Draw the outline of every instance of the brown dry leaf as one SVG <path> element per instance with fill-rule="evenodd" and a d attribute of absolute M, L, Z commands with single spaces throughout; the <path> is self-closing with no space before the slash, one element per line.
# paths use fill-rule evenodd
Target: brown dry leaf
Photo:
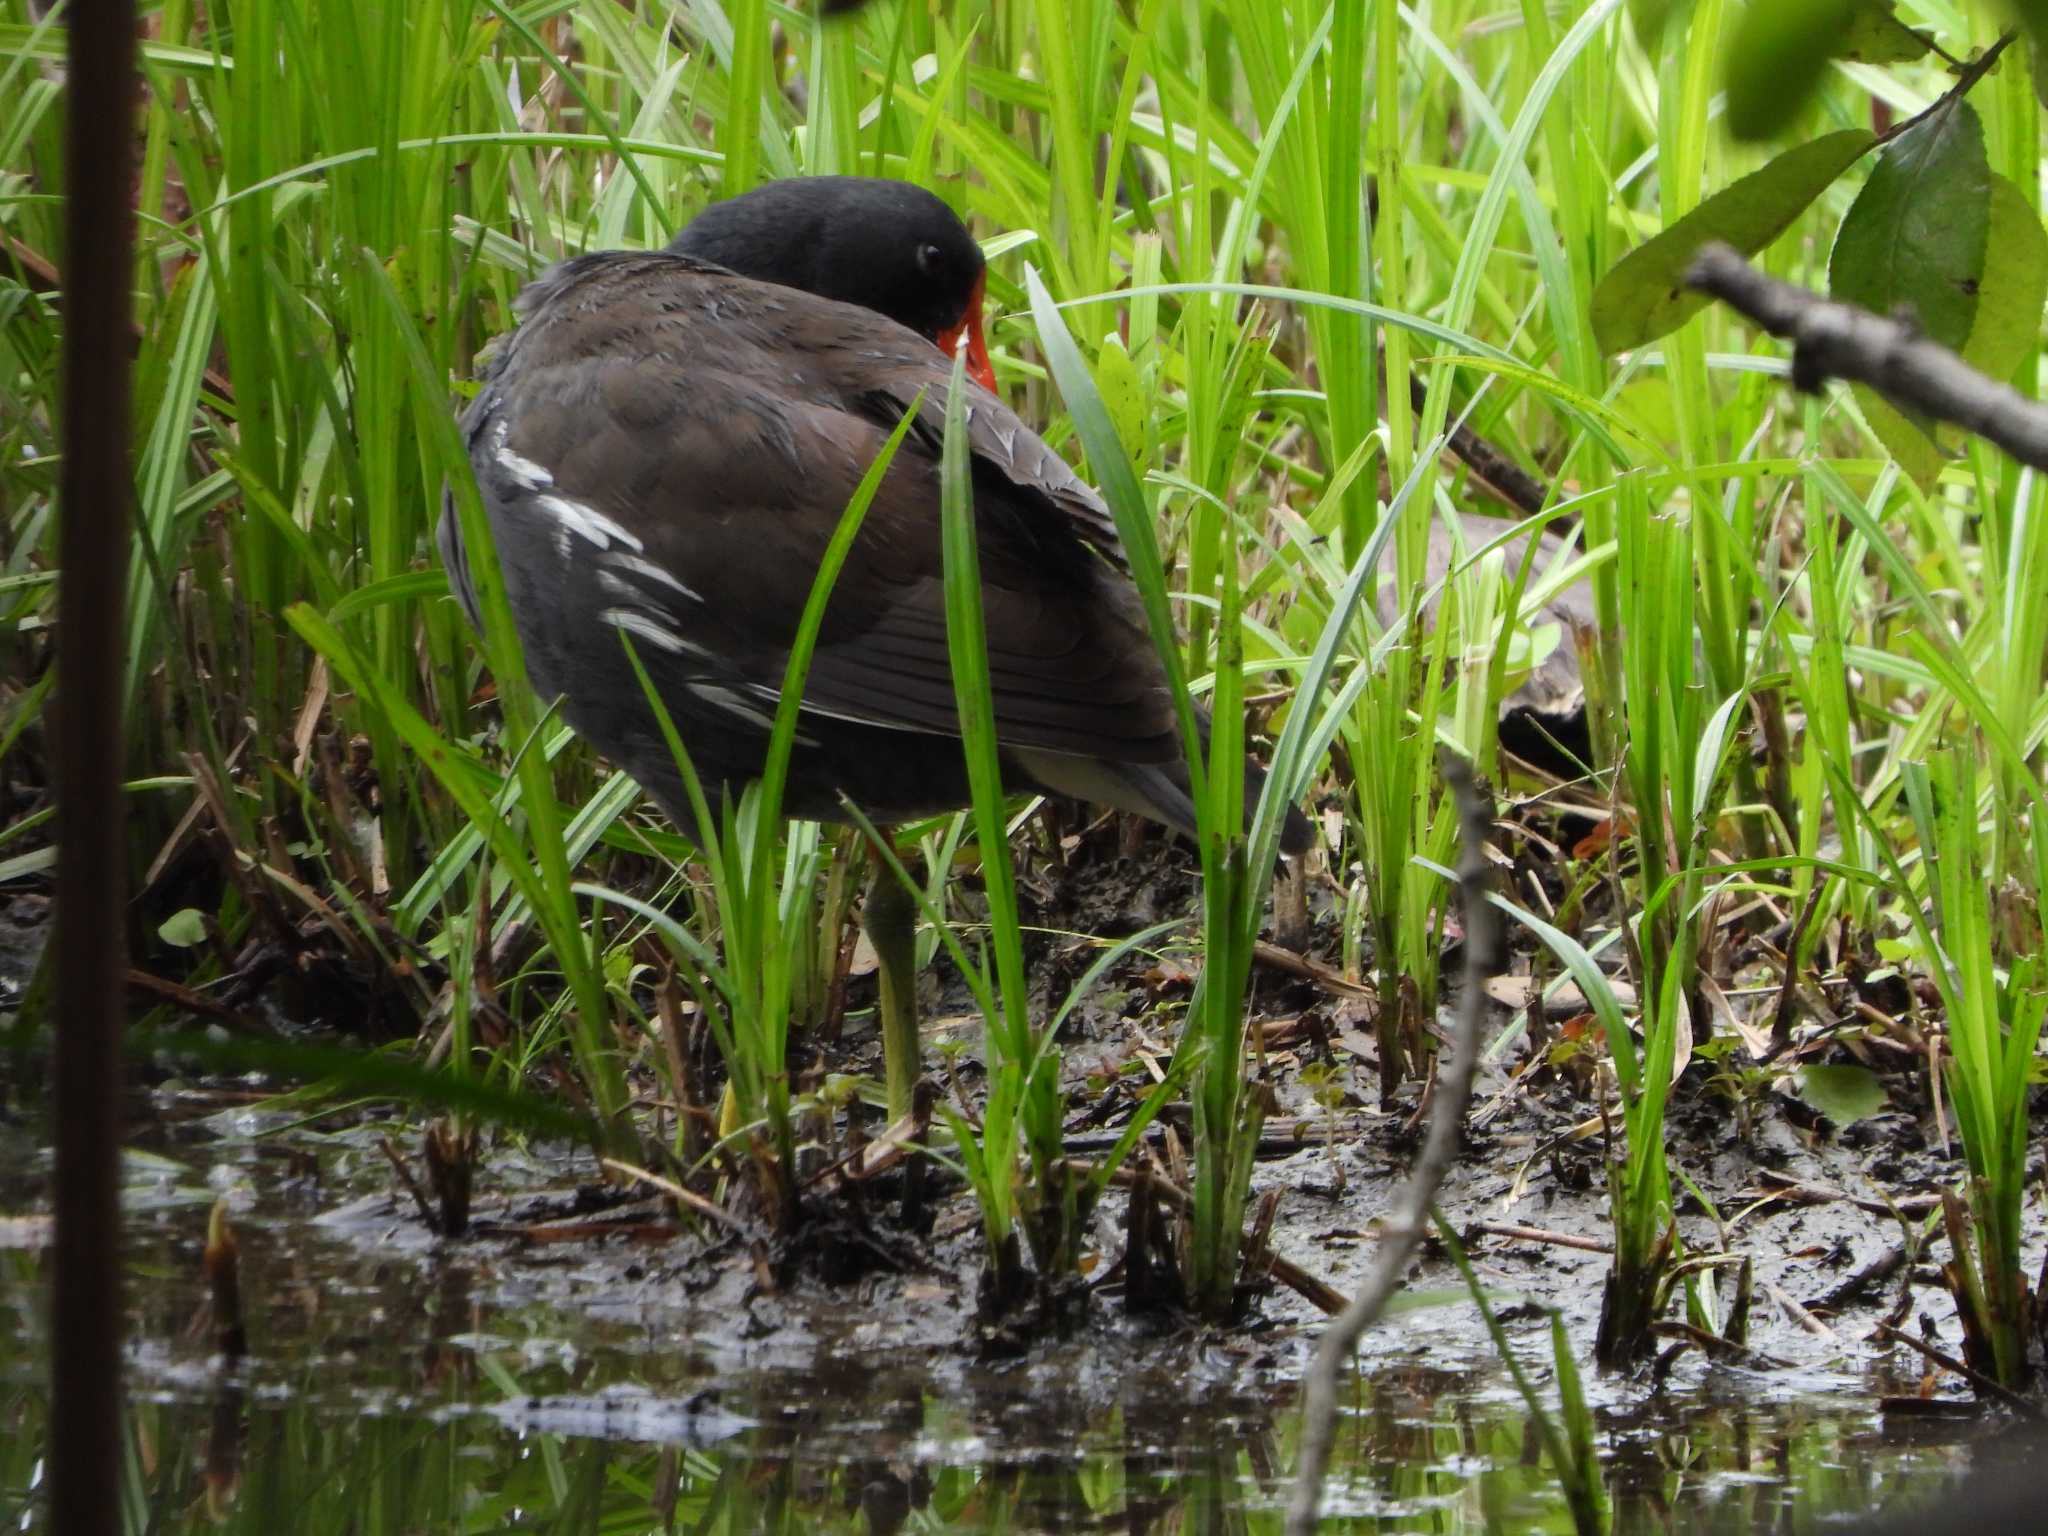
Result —
<path fill-rule="evenodd" d="M 851 1172 L 853 1178 L 865 1180 L 893 1168 L 901 1163 L 915 1144 L 919 1129 L 916 1114 L 903 1115 L 864 1147 L 856 1167 Z"/>
<path fill-rule="evenodd" d="M 1484 982 L 1483 989 L 1488 997 L 1505 1007 L 1516 1009 L 1526 1009 L 1539 991 L 1533 977 L 1503 975 L 1490 978 Z"/>
<path fill-rule="evenodd" d="M 1770 1054 L 1772 1047 L 1770 1031 L 1752 1024 L 1738 1017 L 1724 991 L 1711 977 L 1700 976 L 1701 991 L 1717 1021 L 1740 1039 L 1753 1060 L 1761 1061 Z"/>
<path fill-rule="evenodd" d="M 1196 979 L 1196 972 L 1174 960 L 1163 960 L 1141 974 L 1141 982 L 1155 998 L 1169 991 L 1185 992 L 1192 991 Z"/>
<path fill-rule="evenodd" d="M 1336 1037 L 1336 1043 L 1345 1049 L 1364 1059 L 1376 1061 L 1378 1057 L 1378 1048 L 1374 1039 L 1355 1029 L 1344 1029 Z"/>

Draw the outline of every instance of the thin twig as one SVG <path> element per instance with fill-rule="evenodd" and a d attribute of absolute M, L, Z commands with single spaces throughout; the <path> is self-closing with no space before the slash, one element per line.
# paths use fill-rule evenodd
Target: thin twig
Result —
<path fill-rule="evenodd" d="M 1353 980 L 1290 949 L 1263 940 L 1254 942 L 1253 959 L 1259 964 L 1316 985 L 1338 996 L 1376 1001 L 1377 993 L 1373 987 Z"/>
<path fill-rule="evenodd" d="M 1805 1204 L 1845 1203 L 1869 1214 L 1923 1216 L 1940 1205 L 1939 1196 L 1905 1196 L 1889 1202 L 1865 1197 L 1857 1197 L 1833 1186 L 1788 1180 L 1784 1183 L 1751 1192 L 1756 1196 Z M 1766 1168 L 1761 1175 L 1767 1178 L 1786 1178 Z"/>
<path fill-rule="evenodd" d="M 1492 867 L 1484 852 L 1493 817 L 1490 798 L 1480 790 L 1467 763 L 1447 753 L 1443 762 L 1444 777 L 1459 811 L 1462 851 L 1458 872 L 1466 928 L 1463 991 L 1449 1063 L 1439 1077 L 1426 1143 L 1412 1172 L 1397 1219 L 1386 1226 L 1376 1264 L 1358 1293 L 1326 1330 L 1304 1384 L 1304 1419 L 1299 1466 L 1286 1526 L 1288 1536 L 1313 1536 L 1336 1423 L 1338 1381 L 1364 1331 L 1376 1321 L 1397 1287 L 1423 1235 L 1435 1197 L 1457 1154 L 1476 1069 L 1489 981 L 1496 971 L 1501 948 L 1498 915 L 1486 896 Z"/>
<path fill-rule="evenodd" d="M 1778 1305 L 1787 1318 L 1814 1337 L 1830 1342 L 1838 1342 L 1838 1336 L 1828 1325 L 1816 1317 L 1793 1297 L 1769 1281 L 1763 1281 L 1764 1289 Z"/>
<path fill-rule="evenodd" d="M 1826 882 L 1816 881 L 1794 923 L 1784 950 L 1784 964 L 1781 985 L 1773 1018 L 1770 1048 L 1762 1063 L 1767 1066 L 1791 1045 L 1793 1001 L 1798 994 L 1797 955 L 1809 926 L 1827 889 Z"/>
<path fill-rule="evenodd" d="M 1940 1367 L 1962 1377 L 1983 1393 L 1993 1396 L 2024 1417 L 2036 1422 L 2048 1419 L 2048 1414 L 2026 1397 L 2014 1392 L 1990 1377 L 1934 1346 L 1886 1323 L 1880 1322 L 1875 1329 L 1879 1335 L 1915 1350 Z"/>
<path fill-rule="evenodd" d="M 1589 1237 L 1522 1225 L 1481 1221 L 1472 1224 L 1466 1232 L 1487 1235 L 1610 1256 L 1614 1251 L 1613 1243 Z"/>
<path fill-rule="evenodd" d="M 1550 488 L 1541 480 L 1524 470 L 1503 451 L 1471 429 L 1463 417 L 1449 425 L 1447 444 L 1451 453 L 1470 470 L 1474 478 L 1498 500 L 1531 517 L 1541 514 L 1549 503 Z M 1420 375 L 1410 374 L 1411 407 L 1419 416 L 1426 407 L 1428 389 Z M 1384 360 L 1382 356 L 1382 384 L 1384 388 Z"/>
<path fill-rule="evenodd" d="M 1992 68 L 2002 54 L 2019 36 L 2017 28 L 2006 31 L 1975 59 L 1965 62 L 1935 49 L 1945 61 L 1958 71 L 1958 77 L 1943 95 L 1919 112 L 1894 124 L 1877 137 L 1879 145 L 1887 144 L 1925 120 L 1963 98 Z"/>
<path fill-rule="evenodd" d="M 211 1018 L 238 1033 L 265 1039 L 275 1038 L 275 1033 L 265 1022 L 226 1005 L 194 989 L 130 966 L 124 973 L 125 986 L 133 991 L 148 994 L 152 999 L 168 1003 L 183 1011 Z"/>
<path fill-rule="evenodd" d="M 1726 1361 L 1740 1361 L 1757 1367 L 1778 1370 L 1798 1369 L 1795 1362 L 1768 1354 L 1690 1323 L 1668 1320 L 1652 1324 L 1651 1330 L 1654 1335 L 1679 1340 L 1689 1347 L 1697 1348 L 1710 1359 Z"/>
<path fill-rule="evenodd" d="M 431 1230 L 439 1231 L 439 1221 L 435 1210 L 424 1189 L 403 1155 L 389 1135 L 379 1136 L 378 1145 L 396 1172 L 402 1185 L 416 1204 L 424 1224 Z"/>
<path fill-rule="evenodd" d="M 1908 1258 L 1907 1246 L 1903 1242 L 1894 1246 L 1857 1270 L 1818 1300 L 1810 1304 L 1810 1310 L 1838 1313 L 1858 1301 L 1867 1289 L 1891 1277 L 1906 1266 Z"/>
<path fill-rule="evenodd" d="M 2048 469 L 2048 407 L 1985 375 L 1904 320 L 1880 317 L 1860 307 L 1831 300 L 1756 271 L 1731 247 L 1717 242 L 1703 247 L 1686 274 L 1686 285 L 1723 301 L 1772 334 L 1793 341 L 1792 380 L 1796 388 L 1815 394 L 1830 377 L 1868 384 L 1904 410 L 1962 426 L 2001 447 L 2022 463 Z"/>
<path fill-rule="evenodd" d="M 731 1230 L 746 1236 L 749 1230 L 746 1224 L 722 1207 L 676 1182 L 638 1165 L 603 1156 L 599 1162 L 608 1170 L 636 1179 L 657 1189 L 679 1204 L 725 1226 Z"/>
<path fill-rule="evenodd" d="M 1296 1263 L 1269 1251 L 1263 1260 L 1271 1276 L 1328 1315 L 1337 1315 L 1346 1304 L 1341 1293 Z M 1151 1171 L 1144 1177 L 1154 1197 L 1178 1212 L 1187 1213 L 1193 1210 L 1193 1198 L 1161 1171 Z M 1108 1183 L 1123 1188 L 1136 1188 L 1141 1181 L 1136 1169 L 1126 1166 L 1119 1168 L 1109 1176 Z M 1095 1165 L 1082 1159 L 1066 1159 L 1065 1168 L 1078 1177 L 1088 1177 L 1096 1171 Z"/>

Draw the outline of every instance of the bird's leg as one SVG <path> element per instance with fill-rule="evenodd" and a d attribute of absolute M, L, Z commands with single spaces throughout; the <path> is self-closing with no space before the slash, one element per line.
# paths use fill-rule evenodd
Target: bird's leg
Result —
<path fill-rule="evenodd" d="M 836 1043 L 840 1037 L 845 1012 L 847 981 L 852 959 L 854 937 L 851 931 L 860 833 L 849 827 L 834 849 L 823 905 L 823 921 L 819 958 L 824 977 L 824 989 L 817 1034 L 820 1041 Z"/>
<path fill-rule="evenodd" d="M 1281 862 L 1273 883 L 1273 929 L 1275 942 L 1283 948 L 1305 954 L 1309 940 L 1309 915 L 1307 899 L 1307 877 L 1305 859 L 1295 857 Z"/>
<path fill-rule="evenodd" d="M 921 1073 L 921 1039 L 916 1004 L 915 927 L 917 904 L 878 851 L 873 851 L 873 873 L 863 905 L 862 924 L 877 957 L 879 978 L 879 1009 L 884 1051 L 888 1119 L 891 1124 L 912 1111 L 916 1083 Z"/>

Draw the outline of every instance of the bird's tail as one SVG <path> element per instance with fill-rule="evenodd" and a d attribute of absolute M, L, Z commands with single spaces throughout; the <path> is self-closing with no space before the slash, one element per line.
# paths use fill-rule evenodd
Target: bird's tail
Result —
<path fill-rule="evenodd" d="M 1014 749 L 1012 754 L 1042 788 L 1138 814 L 1196 837 L 1199 820 L 1184 762 L 1145 764 Z M 1297 806 L 1287 806 L 1280 839 L 1281 850 L 1292 857 L 1306 852 L 1312 841 L 1312 826 Z M 1247 755 L 1245 766 L 1244 806 L 1247 830 L 1257 809 L 1266 774 L 1263 765 Z"/>

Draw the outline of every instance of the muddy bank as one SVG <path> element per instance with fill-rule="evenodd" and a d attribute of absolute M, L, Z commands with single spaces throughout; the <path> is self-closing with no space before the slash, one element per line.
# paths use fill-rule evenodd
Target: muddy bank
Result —
<path fill-rule="evenodd" d="M 1313 1315 L 1285 1290 L 1266 1297 L 1241 1329 L 1219 1333 L 1127 1316 L 1105 1295 L 1080 1329 L 1010 1360 L 981 1359 L 970 1326 L 978 1246 L 964 1199 L 944 1203 L 925 1264 L 832 1287 L 805 1276 L 770 1289 L 746 1254 L 676 1230 L 656 1206 L 595 1193 L 581 1148 L 498 1146 L 486 1161 L 474 1238 L 435 1239 L 396 1192 L 378 1140 L 395 1126 L 348 1111 L 304 1120 L 235 1086 L 161 1088 L 140 1104 L 127 1184 L 131 1387 L 156 1434 L 198 1468 L 212 1464 L 226 1423 L 246 1467 L 312 1441 L 408 1464 L 379 1424 L 404 1425 L 403 1446 L 452 1445 L 479 1486 L 514 1487 L 533 1448 L 569 1468 L 600 1466 L 613 1510 L 670 1475 L 682 1499 L 755 1497 L 738 1529 L 958 1529 L 1065 1530 L 1112 1518 L 1114 1528 L 1264 1529 L 1293 1464 L 1295 1384 L 1314 1337 Z M 1957 1470 L 1991 1458 L 1988 1421 L 1916 1431 L 1877 1413 L 1879 1398 L 1918 1389 L 1919 1363 L 1871 1349 L 1860 1337 L 1892 1296 L 1880 1285 L 1870 1301 L 1835 1313 L 1833 1344 L 1760 1309 L 1752 1341 L 1785 1366 L 1680 1360 L 1663 1381 L 1590 1377 L 1616 1510 L 1638 1530 L 1793 1530 L 1831 1511 L 1938 1494 Z M 1447 1267 L 1429 1257 L 1414 1279 L 1419 1301 L 1368 1337 L 1341 1440 L 1329 1529 L 1533 1529 L 1556 1505 L 1517 1402 Z M 1401 1171 L 1402 1117 L 1384 1115 L 1350 1142 L 1263 1160 L 1258 1185 L 1282 1190 L 1275 1246 L 1344 1285 L 1370 1252 L 1369 1225 Z M 34 1430 L 42 1253 L 33 1228 L 48 1174 L 36 1127 L 17 1123 L 0 1134 L 8 1240 L 0 1252 L 1 1383 L 19 1430 Z M 1449 1195 L 1458 1222 L 1514 1221 L 1597 1238 L 1600 1202 L 1540 1158 L 1510 1205 L 1517 1169 L 1546 1132 L 1525 1107 L 1480 1134 Z M 1771 1284 L 1809 1303 L 1884 1242 L 1883 1224 L 1833 1205 L 1758 1210 L 1739 1225 Z M 1511 1293 L 1565 1308 L 1576 1340 L 1589 1343 L 1603 1259 L 1556 1243 L 1474 1236 L 1475 1255 L 1521 1349 L 1538 1356 L 1546 1324 Z M 241 1242 L 251 1355 L 231 1370 L 212 1355 L 197 1256 L 214 1200 L 225 1199 Z M 1854 1148 L 1801 1146 L 1787 1136 L 1778 1168 L 1814 1180 L 1853 1174 Z M 1731 1198 L 1766 1164 L 1742 1147 L 1724 1150 L 1715 1171 Z M 1105 1254 L 1117 1231 L 1113 1207 L 1100 1219 Z"/>
<path fill-rule="evenodd" d="M 887 1178 L 854 1201 L 821 1188 L 795 1245 L 683 1222 L 656 1192 L 604 1180 L 586 1147 L 485 1133 L 468 1237 L 436 1237 L 393 1170 L 385 1139 L 415 1161 L 419 1127 L 388 1106 L 289 1100 L 280 1081 L 184 1079 L 175 1060 L 145 1062 L 133 1106 L 129 1190 L 131 1382 L 167 1421 L 226 1414 L 248 1434 L 365 1436 L 372 1420 L 438 1426 L 481 1468 L 531 1440 L 635 1483 L 671 1476 L 648 1461 L 693 1457 L 706 1478 L 775 1476 L 802 1529 L 893 1529 L 919 1511 L 943 1529 L 982 1529 L 961 1512 L 999 1503 L 1012 1529 L 1064 1529 L 1100 1513 L 1111 1466 L 1124 1525 L 1202 1507 L 1250 1520 L 1277 1506 L 1292 1462 L 1297 1386 L 1321 1321 L 1302 1276 L 1342 1294 L 1356 1286 L 1420 1140 L 1421 1089 L 1412 1081 L 1383 1103 L 1370 996 L 1337 976 L 1335 886 L 1309 882 L 1297 944 L 1260 967 L 1252 995 L 1261 1080 L 1272 1099 L 1252 1189 L 1279 1272 L 1228 1331 L 1124 1306 L 1125 1195 L 1113 1189 L 1095 1213 L 1082 1303 L 1066 1326 L 992 1340 L 975 1315 L 984 1252 L 977 1208 L 959 1181 L 936 1175 L 924 1224 L 900 1227 Z M 1798 1530 L 1809 1516 L 1938 1490 L 2002 1425 L 1974 1410 L 1951 1419 L 1884 1411 L 1885 1399 L 1968 1394 L 1875 1331 L 1880 1320 L 1957 1345 L 1953 1306 L 1925 1249 L 1887 1209 L 1923 1214 L 1961 1172 L 1917 1055 L 1873 1027 L 1862 1036 L 1799 1025 L 1787 1056 L 1766 1064 L 1777 991 L 1754 961 L 1755 935 L 1732 925 L 1714 946 L 1732 1028 L 1690 1056 L 1666 1128 L 1688 1253 L 1749 1259 L 1755 1283 L 1746 1350 L 1710 1359 L 1672 1334 L 1657 1369 L 1588 1378 L 1616 1501 L 1644 1530 Z M 1500 979 L 1464 1153 L 1441 1197 L 1524 1358 L 1541 1368 L 1552 1307 L 1589 1357 L 1609 1261 L 1602 1067 L 1570 1007 L 1519 1013 L 1536 991 L 1524 949 Z M 1333 1528 L 1501 1529 L 1488 1510 L 1553 1511 L 1557 1494 L 1476 1312 L 1442 1253 L 1426 1246 L 1401 1309 L 1365 1340 L 1332 1493 Z M 1197 907 L 1197 877 L 1185 849 L 1104 823 L 1054 820 L 1022 874 L 1035 1009 L 1050 1013 L 1097 953 L 1086 936 L 1125 933 Z M 1170 1052 L 1195 972 L 1184 941 L 1171 940 L 1118 966 L 1073 1012 L 1061 1043 L 1071 1153 L 1099 1156 Z M 34 1421 L 49 1170 L 31 1100 L 0 1145 L 6 1372 L 19 1423 Z M 214 1201 L 223 1200 L 241 1241 L 251 1355 L 230 1369 L 214 1358 L 204 1324 L 199 1249 Z M 960 1105 L 980 1102 L 979 1023 L 943 960 L 923 979 L 930 1070 Z M 869 975 L 856 974 L 842 1037 L 799 1057 L 803 1071 L 880 1075 Z M 1862 1061 L 1880 1098 L 1840 1127 L 1799 1096 L 1799 1064 Z M 1170 1111 L 1143 1146 L 1170 1167 L 1186 1116 Z M 1544 825 L 1559 846 L 1591 824 L 1560 813 Z M 1860 987 L 1846 966 L 1827 986 Z"/>

